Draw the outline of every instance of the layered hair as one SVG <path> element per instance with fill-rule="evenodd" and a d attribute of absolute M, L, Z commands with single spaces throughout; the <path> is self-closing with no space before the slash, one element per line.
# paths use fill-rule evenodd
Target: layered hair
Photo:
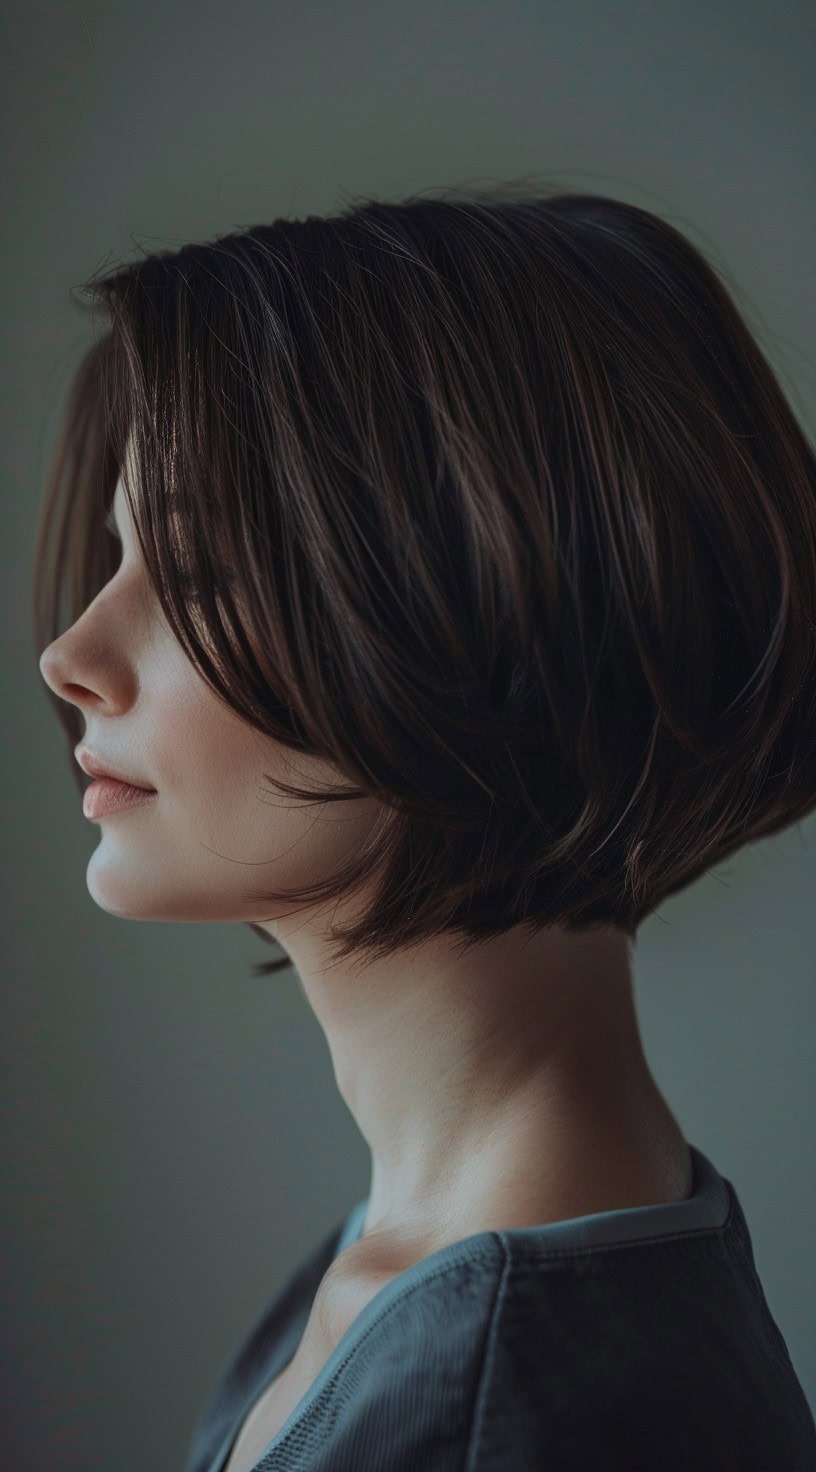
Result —
<path fill-rule="evenodd" d="M 93 277 L 79 290 L 105 324 L 85 352 L 68 391 L 36 531 L 33 598 L 38 652 L 60 634 L 60 604 L 72 623 L 116 570 L 120 549 L 104 523 L 120 472 L 150 579 L 169 624 L 202 677 L 238 716 L 288 749 L 328 760 L 340 782 L 308 790 L 264 774 L 272 787 L 303 802 L 380 801 L 371 831 L 341 870 L 302 890 L 247 889 L 253 904 L 332 902 L 373 882 L 368 908 L 328 933 L 335 957 L 380 957 L 444 932 L 470 946 L 515 926 L 620 927 L 631 937 L 648 913 L 747 843 L 775 834 L 816 810 L 816 456 L 721 271 L 670 222 L 622 200 L 540 186 L 525 193 L 512 185 L 481 191 L 442 191 L 390 202 L 364 196 L 333 217 L 281 218 L 172 251 L 157 251 Z M 49 691 L 81 789 L 72 749 L 83 734 L 81 712 Z M 290 965 L 287 957 L 253 967 L 260 976 Z"/>

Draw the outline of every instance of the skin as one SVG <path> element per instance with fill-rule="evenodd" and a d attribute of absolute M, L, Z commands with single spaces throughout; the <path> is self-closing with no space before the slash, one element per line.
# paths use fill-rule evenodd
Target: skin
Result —
<path fill-rule="evenodd" d="M 683 1134 L 653 1079 L 641 1045 L 633 996 L 630 942 L 617 928 L 576 937 L 559 928 L 538 935 L 522 926 L 456 958 L 448 940 L 434 940 L 364 969 L 358 961 L 331 965 L 324 940 L 330 922 L 350 918 L 363 900 L 273 912 L 245 900 L 244 887 L 289 885 L 323 877 L 359 842 L 377 811 L 374 799 L 312 808 L 283 797 L 263 781 L 264 770 L 292 781 L 337 781 L 335 770 L 289 751 L 234 717 L 198 675 L 164 619 L 143 565 L 120 478 L 113 505 L 124 550 L 120 567 L 79 619 L 42 653 L 39 669 L 53 692 L 77 705 L 86 719 L 85 745 L 101 760 L 158 789 L 153 803 L 105 818 L 85 876 L 92 899 L 109 914 L 142 920 L 255 921 L 283 945 L 295 964 L 303 991 L 326 1035 L 338 1089 L 371 1151 L 370 1200 L 362 1239 L 339 1258 L 332 1271 L 335 1333 L 348 1321 L 371 1286 L 452 1241 L 483 1230 L 540 1224 L 604 1210 L 682 1199 L 692 1191 L 691 1161 Z"/>

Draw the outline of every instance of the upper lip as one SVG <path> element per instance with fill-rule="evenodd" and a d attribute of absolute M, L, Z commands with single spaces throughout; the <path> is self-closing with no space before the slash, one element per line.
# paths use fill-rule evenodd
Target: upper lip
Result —
<path fill-rule="evenodd" d="M 76 759 L 82 770 L 92 777 L 104 778 L 106 777 L 151 791 L 155 790 L 147 784 L 143 783 L 104 764 L 98 760 L 84 746 L 78 746 L 74 752 Z"/>

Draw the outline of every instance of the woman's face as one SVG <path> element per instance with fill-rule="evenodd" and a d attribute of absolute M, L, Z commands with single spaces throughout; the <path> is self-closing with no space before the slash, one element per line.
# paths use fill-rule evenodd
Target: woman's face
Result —
<path fill-rule="evenodd" d="M 98 761 L 157 791 L 152 801 L 99 818 L 100 840 L 89 861 L 86 877 L 91 898 L 104 910 L 121 917 L 173 920 L 261 921 L 293 913 L 294 906 L 269 906 L 246 898 L 248 891 L 294 887 L 325 877 L 348 858 L 372 823 L 377 805 L 373 799 L 309 805 L 278 792 L 264 780 L 264 771 L 300 786 L 337 783 L 339 774 L 327 763 L 291 751 L 251 727 L 226 708 L 194 668 L 165 619 L 144 566 L 120 476 L 112 510 L 122 542 L 122 559 L 116 572 L 77 621 L 46 649 L 39 660 L 42 676 L 56 695 L 77 705 L 86 720 L 82 745 Z"/>

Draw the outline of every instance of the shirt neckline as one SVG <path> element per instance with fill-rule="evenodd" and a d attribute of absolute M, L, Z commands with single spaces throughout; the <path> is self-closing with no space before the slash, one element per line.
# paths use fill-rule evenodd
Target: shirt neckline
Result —
<path fill-rule="evenodd" d="M 445 1272 L 466 1260 L 482 1259 L 500 1262 L 509 1256 L 540 1259 L 615 1245 L 627 1246 L 638 1241 L 722 1229 L 730 1218 L 733 1205 L 732 1189 L 706 1155 L 689 1142 L 693 1170 L 692 1193 L 681 1201 L 623 1208 L 536 1226 L 482 1231 L 443 1246 L 392 1278 L 377 1292 L 346 1331 L 302 1397 L 256 1461 L 256 1467 L 287 1438 L 294 1427 L 306 1419 L 329 1382 L 395 1302 L 421 1282 Z M 248 1411 L 272 1381 L 289 1365 L 296 1351 L 297 1345 L 285 1361 L 277 1365 L 260 1384 L 254 1386 L 211 1468 L 211 1472 L 222 1472 Z M 368 1195 L 351 1209 L 340 1224 L 331 1259 L 360 1238 L 369 1201 Z"/>

